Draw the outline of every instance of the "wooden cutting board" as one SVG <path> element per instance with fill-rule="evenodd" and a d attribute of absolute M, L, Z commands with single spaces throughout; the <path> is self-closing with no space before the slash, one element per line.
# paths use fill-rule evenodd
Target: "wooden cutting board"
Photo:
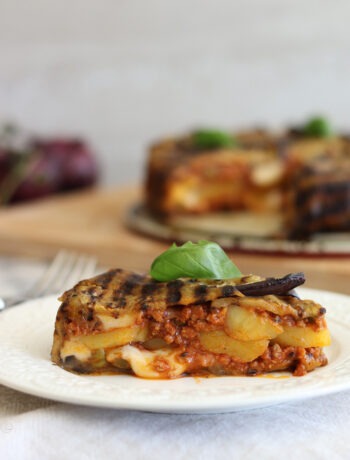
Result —
<path fill-rule="evenodd" d="M 100 189 L 68 195 L 50 198 L 46 200 L 0 210 L 0 252 L 6 254 L 49 259 L 60 249 L 65 248 L 96 255 L 102 267 L 122 267 L 139 271 L 147 271 L 153 259 L 162 251 L 168 247 L 167 243 L 157 241 L 129 231 L 125 225 L 125 216 L 129 207 L 140 200 L 140 190 L 134 186 L 112 189 Z M 350 257 L 332 257 L 320 258 L 246 254 L 232 252 L 232 257 L 243 273 L 255 273 L 267 276 L 282 275 L 295 271 L 304 271 L 307 277 L 307 287 L 331 290 L 350 294 Z"/>

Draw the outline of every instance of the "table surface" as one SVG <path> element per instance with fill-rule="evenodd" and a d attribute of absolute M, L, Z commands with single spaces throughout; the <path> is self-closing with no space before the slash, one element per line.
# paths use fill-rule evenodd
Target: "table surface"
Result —
<path fill-rule="evenodd" d="M 134 459 L 197 458 L 199 449 L 203 459 L 230 458 L 279 458 L 281 451 L 291 451 L 300 458 L 324 458 L 341 459 L 347 457 L 349 450 L 350 410 L 350 391 L 313 399 L 304 402 L 284 404 L 273 407 L 230 414 L 204 415 L 163 415 L 89 408 L 58 403 L 34 397 L 0 386 L 0 453 L 8 459 L 17 458 L 63 458 L 76 452 L 75 458 L 96 458 L 96 454 L 126 457 Z M 17 256 L 4 256 L 0 257 L 0 291 L 3 296 L 16 293 L 19 285 L 23 289 L 37 279 L 45 268 L 46 261 Z M 348 280 L 349 270 L 347 261 L 323 260 L 307 260 L 306 267 L 312 278 L 307 287 L 325 287 L 349 293 Z M 300 263 L 299 269 L 305 269 L 304 259 L 276 258 L 237 254 L 233 259 L 241 266 L 253 271 L 267 273 L 292 271 Z M 137 244 L 137 248 L 142 250 L 143 258 L 137 268 L 145 269 L 149 258 L 163 245 L 136 235 L 129 235 L 121 228 L 121 239 L 126 235 L 129 244 Z M 128 189 L 120 192 L 119 198 L 126 205 L 136 197 Z"/>
<path fill-rule="evenodd" d="M 127 229 L 125 225 L 125 216 L 131 206 L 141 201 L 141 192 L 138 187 L 130 186 L 110 189 L 98 189 L 66 196 L 60 196 L 34 203 L 0 211 L 0 253 L 14 255 L 24 255 L 40 258 L 51 258 L 60 248 L 72 249 L 97 256 L 100 264 L 109 267 L 120 267 L 142 271 L 148 271 L 152 261 L 161 252 L 167 248 L 170 244 L 142 236 Z M 230 255 L 243 273 L 253 273 L 265 276 L 279 276 L 292 272 L 304 271 L 307 279 L 306 287 L 328 290 L 350 294 L 350 257 L 300 257 L 292 255 L 263 255 L 242 253 L 233 251 Z"/>

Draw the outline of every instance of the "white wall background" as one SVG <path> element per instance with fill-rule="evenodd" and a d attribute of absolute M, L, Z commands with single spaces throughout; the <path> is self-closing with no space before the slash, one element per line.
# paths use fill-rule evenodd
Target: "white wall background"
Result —
<path fill-rule="evenodd" d="M 200 125 L 235 127 L 258 123 L 277 127 L 291 121 L 299 121 L 312 113 L 324 113 L 330 116 L 336 126 L 350 128 L 350 0 L 72 0 L 0 0 L 0 121 L 11 120 L 37 133 L 76 133 L 87 137 L 93 144 L 100 157 L 104 184 L 114 184 L 141 178 L 146 146 L 150 141 L 164 134 L 178 132 Z"/>

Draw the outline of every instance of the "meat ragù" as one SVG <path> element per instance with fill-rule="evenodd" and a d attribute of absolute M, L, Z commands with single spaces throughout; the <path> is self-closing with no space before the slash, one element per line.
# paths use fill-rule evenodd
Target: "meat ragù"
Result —
<path fill-rule="evenodd" d="M 86 374 L 116 374 L 125 373 L 151 379 L 169 379 L 190 375 L 238 375 L 253 376 L 268 372 L 288 370 L 298 377 L 328 363 L 322 348 L 330 344 L 330 337 L 325 318 L 325 308 L 312 300 L 301 300 L 289 291 L 305 281 L 301 273 L 277 279 L 265 278 L 253 275 L 225 280 L 202 280 L 182 278 L 166 282 L 156 281 L 149 276 L 118 269 L 114 269 L 90 279 L 82 281 L 61 296 L 61 305 L 57 314 L 52 352 L 52 361 L 68 371 Z"/>

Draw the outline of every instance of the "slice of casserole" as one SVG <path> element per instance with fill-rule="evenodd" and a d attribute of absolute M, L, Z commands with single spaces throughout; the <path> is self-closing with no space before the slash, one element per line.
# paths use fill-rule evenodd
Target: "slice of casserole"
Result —
<path fill-rule="evenodd" d="M 286 202 L 286 206 L 288 219 L 289 237 L 297 239 L 306 239 L 315 233 L 338 231 L 336 232 L 350 232 L 350 157 L 343 157 L 335 159 L 322 158 L 302 170 L 294 177 L 294 187 L 290 189 Z"/>
<path fill-rule="evenodd" d="M 76 373 L 97 374 L 129 373 L 139 377 L 155 379 L 169 379 L 186 375 L 255 375 L 271 371 L 290 370 L 296 375 L 302 375 L 328 362 L 321 348 L 330 344 L 330 338 L 325 319 L 325 308 L 310 300 L 302 300 L 290 293 L 291 289 L 305 281 L 302 274 L 289 275 L 280 279 L 269 278 L 265 279 L 252 275 L 230 280 L 198 280 L 183 278 L 168 282 L 158 282 L 147 276 L 118 269 L 114 269 L 88 280 L 84 280 L 62 295 L 55 326 L 52 361 L 65 369 Z"/>
<path fill-rule="evenodd" d="M 167 139 L 152 146 L 149 151 L 145 189 L 145 196 L 147 208 L 156 215 L 168 216 L 179 214 L 199 214 L 213 211 L 230 210 L 274 211 L 280 208 L 281 196 L 280 188 L 283 178 L 283 162 L 271 148 L 269 143 L 264 149 L 260 144 L 252 144 L 252 148 L 240 147 L 209 149 L 195 149 L 187 138 Z"/>
<path fill-rule="evenodd" d="M 337 162 L 349 162 L 350 154 L 350 137 L 340 134 L 321 137 L 313 135 L 302 130 L 289 129 L 276 134 L 262 129 L 243 132 L 228 133 L 235 142 L 231 145 L 197 145 L 195 133 L 161 140 L 150 147 L 147 156 L 147 166 L 145 174 L 144 199 L 146 209 L 155 219 L 163 221 L 171 226 L 177 222 L 177 218 L 227 212 L 241 213 L 259 220 L 262 215 L 277 223 L 281 227 L 271 233 L 272 235 L 304 238 L 319 232 L 341 232 L 349 230 L 349 219 L 328 218 L 330 201 L 338 204 L 339 210 L 348 207 L 349 200 L 346 191 L 350 183 L 348 171 L 342 171 L 342 181 L 344 185 L 344 193 L 339 193 L 338 186 L 329 186 L 326 191 L 326 198 L 318 192 L 312 195 L 311 214 L 315 212 L 323 217 L 317 219 L 317 226 L 306 224 L 304 230 L 304 199 L 290 199 L 294 194 L 301 176 L 306 171 L 318 168 L 317 164 L 322 160 L 336 167 Z M 195 228 L 202 228 L 202 221 L 194 221 Z M 305 179 L 301 185 L 304 188 Z"/>

